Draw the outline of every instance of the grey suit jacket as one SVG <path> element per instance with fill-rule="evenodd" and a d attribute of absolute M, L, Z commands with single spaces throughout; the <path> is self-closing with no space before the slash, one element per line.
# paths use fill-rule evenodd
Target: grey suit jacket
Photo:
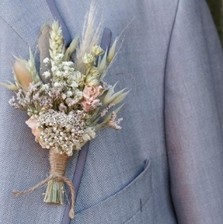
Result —
<path fill-rule="evenodd" d="M 131 91 L 121 114 L 124 118 L 122 131 L 104 130 L 91 143 L 76 203 L 76 219 L 69 223 L 76 224 L 223 224 L 223 218 L 223 53 L 209 11 L 204 0 L 102 0 L 98 6 L 105 25 L 111 29 L 115 35 L 119 35 L 128 23 L 132 20 L 125 32 L 125 39 L 120 52 L 106 80 L 113 84 L 119 79 L 118 88 L 128 87 Z M 0 93 L 0 223 L 9 224 L 51 224 L 68 223 L 65 216 L 69 200 L 62 206 L 44 204 L 42 200 L 43 187 L 31 194 L 17 198 L 12 195 L 13 189 L 25 189 L 37 183 L 46 177 L 49 171 L 48 152 L 35 143 L 30 130 L 25 124 L 26 114 L 11 108 L 7 102 L 13 93 L 1 88 Z M 52 21 L 53 17 L 45 1 L 0 0 L 0 81 L 12 80 L 11 67 L 14 60 L 13 55 L 27 57 L 29 45 L 35 51 L 38 32 L 43 23 Z M 80 34 L 82 29 L 82 23 L 90 1 L 68 0 L 56 1 L 57 6 L 72 36 Z M 72 180 L 75 168 L 76 156 L 70 161 L 66 175 Z"/>

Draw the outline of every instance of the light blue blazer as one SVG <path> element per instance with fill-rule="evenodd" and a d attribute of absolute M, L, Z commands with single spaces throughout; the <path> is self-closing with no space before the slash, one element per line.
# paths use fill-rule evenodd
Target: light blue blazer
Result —
<path fill-rule="evenodd" d="M 12 93 L 1 87 L 0 92 L 0 223 L 5 224 L 154 224 L 223 224 L 223 55 L 219 40 L 208 9 L 204 0 L 103 0 L 98 3 L 99 13 L 98 19 L 103 18 L 103 25 L 110 28 L 116 37 L 130 23 L 125 32 L 124 42 L 116 60 L 109 72 L 106 80 L 113 85 L 118 80 L 117 90 L 127 86 L 131 90 L 121 114 L 124 119 L 122 130 L 118 132 L 108 129 L 104 130 L 90 144 L 86 163 L 76 202 L 76 218 L 71 221 L 66 217 L 69 204 L 68 198 L 62 206 L 51 205 L 43 203 L 44 188 L 40 188 L 31 194 L 15 198 L 11 192 L 15 189 L 26 189 L 44 179 L 49 173 L 48 151 L 43 149 L 34 141 L 34 137 L 25 123 L 27 119 L 26 114 L 11 108 L 8 103 Z M 43 24 L 52 21 L 53 17 L 45 0 L 28 1 L 18 0 L 0 0 L 0 81 L 12 80 L 11 67 L 14 61 L 13 55 L 27 58 L 29 46 L 36 51 L 38 31 Z M 72 37 L 81 33 L 84 17 L 90 5 L 90 0 L 55 0 L 56 5 L 68 28 Z M 66 175 L 72 180 L 76 164 L 76 157 L 70 160 Z"/>

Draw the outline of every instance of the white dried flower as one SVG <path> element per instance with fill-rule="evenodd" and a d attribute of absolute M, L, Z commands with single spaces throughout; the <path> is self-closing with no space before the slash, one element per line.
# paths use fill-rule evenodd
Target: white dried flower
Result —
<path fill-rule="evenodd" d="M 60 87 L 61 85 L 61 83 L 57 82 L 56 82 L 52 85 L 55 87 Z"/>
<path fill-rule="evenodd" d="M 67 154 L 68 156 L 72 155 L 74 150 L 80 150 L 82 145 L 95 137 L 95 132 L 94 128 L 90 127 L 85 127 L 85 119 L 84 121 L 85 113 L 79 110 L 75 111 L 71 111 L 68 115 L 62 112 L 58 112 L 51 110 L 39 116 L 38 121 L 40 125 L 41 132 L 40 134 L 40 138 L 43 144 L 47 148 L 53 148 L 59 153 L 63 152 Z M 65 108 L 65 106 L 61 104 L 61 108 Z"/>
<path fill-rule="evenodd" d="M 92 49 L 92 54 L 95 54 L 93 55 L 98 56 L 104 53 L 104 50 L 98 45 L 94 45 Z"/>
<path fill-rule="evenodd" d="M 42 74 L 46 79 L 50 77 L 51 75 L 49 71 L 46 71 Z"/>
<path fill-rule="evenodd" d="M 44 90 L 48 91 L 50 87 L 49 88 L 49 84 L 43 84 L 41 88 L 43 90 Z"/>
<path fill-rule="evenodd" d="M 45 59 L 44 57 L 43 63 L 47 64 L 51 61 L 50 60 L 47 56 Z"/>
<path fill-rule="evenodd" d="M 64 93 L 63 92 L 61 96 L 64 101 L 67 97 L 68 96 Z"/>
<path fill-rule="evenodd" d="M 61 77 L 62 76 L 62 72 L 57 70 L 54 71 L 56 71 L 55 74 L 57 77 Z"/>
<path fill-rule="evenodd" d="M 72 66 L 74 66 L 74 63 L 71 61 L 65 61 L 64 60 L 63 65 L 71 67 Z"/>
<path fill-rule="evenodd" d="M 78 84 L 74 81 L 69 85 L 73 88 L 79 87 L 78 86 Z"/>
<path fill-rule="evenodd" d="M 84 58 L 82 59 L 84 64 L 89 64 L 93 63 L 95 59 L 93 55 L 91 54 L 86 54 L 82 57 Z"/>
<path fill-rule="evenodd" d="M 53 66 L 52 65 L 51 70 L 53 73 L 56 72 L 58 68 L 55 66 Z"/>
<path fill-rule="evenodd" d="M 64 55 L 63 54 L 59 54 L 55 56 L 55 60 L 57 61 L 60 61 L 62 59 Z"/>
<path fill-rule="evenodd" d="M 67 97 L 71 97 L 73 95 L 72 91 L 67 91 L 66 94 Z"/>

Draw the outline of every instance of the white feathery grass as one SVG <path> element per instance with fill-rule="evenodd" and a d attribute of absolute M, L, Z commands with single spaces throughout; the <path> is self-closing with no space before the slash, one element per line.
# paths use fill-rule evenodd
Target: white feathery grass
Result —
<path fill-rule="evenodd" d="M 83 57 L 85 53 L 90 52 L 94 45 L 100 42 L 101 35 L 102 31 L 102 26 L 101 22 L 99 23 L 96 22 L 96 18 L 98 17 L 97 10 L 97 5 L 95 0 L 92 0 L 91 3 L 89 10 L 85 17 L 83 29 L 81 39 L 79 48 L 77 50 L 77 58 L 76 62 L 78 67 L 81 65 L 82 61 L 82 57 Z"/>

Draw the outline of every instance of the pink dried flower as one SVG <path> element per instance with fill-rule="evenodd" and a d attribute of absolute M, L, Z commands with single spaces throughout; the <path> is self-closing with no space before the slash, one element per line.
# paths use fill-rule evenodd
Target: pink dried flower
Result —
<path fill-rule="evenodd" d="M 123 127 L 120 126 L 120 122 L 124 119 L 122 118 L 117 119 L 117 114 L 114 112 L 112 112 L 110 120 L 108 122 L 108 126 L 109 126 L 115 129 L 119 130 Z"/>
<path fill-rule="evenodd" d="M 31 128 L 32 132 L 32 133 L 35 137 L 35 141 L 39 143 L 43 149 L 44 148 L 46 147 L 42 144 L 42 143 L 40 139 L 41 130 L 39 129 L 38 124 L 38 120 L 36 118 L 32 117 L 30 117 L 25 123 Z"/>
<path fill-rule="evenodd" d="M 101 95 L 103 88 L 100 84 L 99 86 L 85 86 L 83 93 L 83 95 L 84 99 L 82 103 L 83 109 L 87 112 L 88 112 L 93 108 L 98 107 L 96 106 L 100 105 L 100 100 L 96 98 Z"/>

